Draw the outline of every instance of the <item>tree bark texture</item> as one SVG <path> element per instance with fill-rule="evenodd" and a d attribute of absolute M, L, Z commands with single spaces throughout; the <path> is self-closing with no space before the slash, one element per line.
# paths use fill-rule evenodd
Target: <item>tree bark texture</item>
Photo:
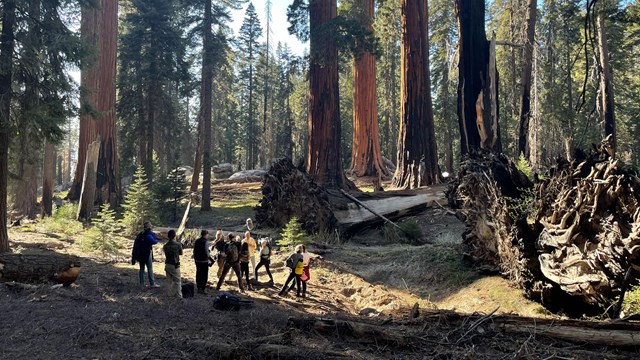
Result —
<path fill-rule="evenodd" d="M 311 60 L 309 73 L 310 92 L 309 97 L 308 137 L 307 160 L 307 172 L 321 185 L 328 188 L 341 188 L 347 186 L 347 181 L 341 163 L 341 149 L 340 145 L 341 131 L 339 104 L 338 57 L 336 45 L 330 37 L 322 33 L 323 27 L 337 16 L 337 7 L 336 0 L 311 0 L 309 4 L 310 20 L 310 44 Z"/>
<path fill-rule="evenodd" d="M 52 216 L 52 208 L 53 190 L 56 166 L 56 152 L 55 145 L 50 141 L 46 141 L 44 152 L 43 168 L 42 202 L 42 206 L 41 211 L 43 216 Z"/>
<path fill-rule="evenodd" d="M 80 200 L 78 208 L 77 217 L 78 220 L 90 220 L 92 215 L 95 200 L 97 171 L 99 153 L 101 144 L 100 145 L 100 140 L 99 138 L 90 144 L 88 149 L 83 173 L 84 177 L 82 185 Z"/>
<path fill-rule="evenodd" d="M 53 253 L 31 254 L 0 254 L 0 280 L 5 281 L 12 281 L 32 283 L 36 283 L 44 281 L 52 281 L 66 285 L 69 285 L 76 280 L 80 272 L 81 261 L 78 257 L 51 252 Z"/>
<path fill-rule="evenodd" d="M 11 123 L 10 119 L 12 94 L 11 88 L 13 75 L 13 57 L 15 42 L 14 34 L 16 5 L 14 0 L 8 0 L 4 2 L 2 17 L 2 28 L 0 36 L 0 254 L 9 251 L 9 242 L 7 230 L 7 211 L 8 157 Z"/>
<path fill-rule="evenodd" d="M 525 45 L 524 50 L 524 61 L 521 80 L 522 89 L 519 116 L 519 130 L 518 151 L 519 155 L 523 154 L 528 161 L 531 161 L 531 145 L 529 141 L 529 133 L 531 113 L 531 94 L 532 76 L 533 54 L 535 38 L 535 29 L 537 6 L 537 0 L 528 0 L 528 13 Z"/>
<path fill-rule="evenodd" d="M 468 0 L 456 0 L 459 26 L 459 66 L 458 101 L 458 115 L 461 138 L 461 155 L 480 149 L 502 151 L 499 139 L 497 89 L 498 84 L 497 71 L 492 71 L 490 52 L 490 45 L 486 38 L 485 25 L 485 5 L 484 1 Z"/>
<path fill-rule="evenodd" d="M 203 129 L 202 110 L 201 108 L 198 117 L 197 143 L 196 146 L 194 160 L 193 174 L 190 187 L 190 192 L 197 192 L 199 185 L 199 175 L 202 169 L 202 161 L 203 139 Z"/>
<path fill-rule="evenodd" d="M 203 57 L 202 78 L 203 86 L 202 88 L 203 94 L 201 98 L 202 104 L 203 143 L 203 179 L 202 200 L 201 211 L 211 211 L 211 146 L 212 94 L 213 66 L 212 62 L 213 58 L 213 49 L 211 28 L 212 24 L 212 0 L 207 0 L 205 3 L 205 13 L 203 41 Z"/>
<path fill-rule="evenodd" d="M 378 122 L 376 90 L 376 60 L 374 54 L 364 52 L 355 56 L 353 72 L 353 134 L 351 166 L 349 172 L 357 176 L 388 176 L 389 172 L 382 160 Z M 373 23 L 374 13 L 374 0 L 359 0 L 359 4 L 370 22 L 369 29 Z"/>
<path fill-rule="evenodd" d="M 99 44 L 100 39 L 99 34 L 99 10 L 94 8 L 83 7 L 81 11 L 81 35 L 83 43 L 96 47 L 92 49 L 91 55 L 86 59 L 86 63 L 91 65 L 81 67 L 81 78 L 80 121 L 77 160 L 73 182 L 67 196 L 68 200 L 79 200 L 84 180 L 84 166 L 89 145 L 97 138 L 97 127 L 95 114 L 97 114 L 98 93 L 99 85 L 98 81 L 99 75 L 99 67 L 95 65 L 99 62 Z"/>
<path fill-rule="evenodd" d="M 118 24 L 118 1 L 102 0 L 99 9 L 96 9 L 98 22 L 97 27 L 99 43 L 99 60 L 92 65 L 97 73 L 97 86 L 94 90 L 97 94 L 96 109 L 99 115 L 96 124 L 97 135 L 99 136 L 101 145 L 98 159 L 96 185 L 98 204 L 109 203 L 112 208 L 116 207 L 120 199 L 120 183 L 115 110 L 116 98 L 116 88 L 115 84 L 116 74 L 116 59 Z"/>
<path fill-rule="evenodd" d="M 401 24 L 402 30 L 401 57 L 401 120 L 399 132 L 397 160 L 397 166 L 393 181 L 394 186 L 400 188 L 412 188 L 435 183 L 437 179 L 437 163 L 433 163 L 435 157 L 430 152 L 435 150 L 433 134 L 433 111 L 430 102 L 430 92 L 427 68 L 428 64 L 427 31 L 425 21 L 427 16 L 425 2 L 404 0 L 401 3 Z"/>
<path fill-rule="evenodd" d="M 600 92 L 601 110 L 603 118 L 604 128 L 604 137 L 611 136 L 610 141 L 612 148 L 615 152 L 617 145 L 616 124 L 614 108 L 614 96 L 613 81 L 610 62 L 609 50 L 608 46 L 607 33 L 604 21 L 604 15 L 600 12 L 597 16 L 597 24 L 599 56 L 601 70 L 600 79 Z"/>

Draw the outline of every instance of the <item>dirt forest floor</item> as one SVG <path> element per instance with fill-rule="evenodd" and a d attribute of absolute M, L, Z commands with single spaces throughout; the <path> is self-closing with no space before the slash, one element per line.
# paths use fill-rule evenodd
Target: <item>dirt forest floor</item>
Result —
<path fill-rule="evenodd" d="M 283 260 L 286 254 L 278 251 L 272 260 L 275 285 L 269 286 L 265 272 L 261 272 L 258 288 L 239 295 L 254 301 L 254 307 L 234 312 L 217 311 L 211 306 L 216 293 L 211 287 L 207 294 L 181 300 L 169 298 L 165 292 L 161 246 L 155 246 L 154 272 L 161 287 L 154 289 L 139 287 L 137 266 L 132 266 L 127 255 L 133 240 L 125 238 L 121 256 L 106 258 L 80 250 L 77 237 L 70 239 L 29 226 L 10 229 L 11 247 L 16 252 L 55 252 L 79 255 L 83 258 L 81 274 L 76 283 L 67 288 L 52 288 L 50 283 L 31 291 L 16 292 L 0 285 L 0 359 L 155 359 L 286 358 L 285 349 L 295 349 L 301 359 L 351 358 L 362 359 L 629 359 L 638 357 L 637 349 L 616 349 L 568 343 L 532 334 L 518 335 L 497 333 L 472 323 L 458 325 L 415 319 L 409 321 L 411 310 L 417 302 L 419 309 L 453 309 L 460 312 L 511 313 L 535 317 L 552 317 L 540 305 L 527 300 L 503 278 L 479 274 L 462 260 L 461 234 L 464 226 L 445 210 L 436 207 L 414 218 L 423 229 L 423 239 L 416 245 L 388 243 L 379 229 L 362 232 L 347 242 L 312 245 L 312 274 L 307 298 L 279 297 L 277 293 L 286 276 Z M 296 329 L 288 325 L 288 318 L 306 316 L 347 320 L 379 325 L 391 333 L 411 335 L 414 341 L 403 346 L 371 342 L 365 339 Z M 191 260 L 192 249 L 186 249 L 183 257 L 182 278 L 193 282 L 196 270 Z M 258 352 L 258 344 L 250 340 L 268 336 L 278 345 L 269 352 Z M 235 208 L 229 210 L 241 224 L 246 214 Z M 217 281 L 214 265 L 209 276 L 210 287 Z M 236 292 L 237 287 L 228 282 L 221 290 Z M 203 226 L 207 223 L 201 216 L 196 220 Z M 235 221 L 227 218 L 228 225 Z"/>

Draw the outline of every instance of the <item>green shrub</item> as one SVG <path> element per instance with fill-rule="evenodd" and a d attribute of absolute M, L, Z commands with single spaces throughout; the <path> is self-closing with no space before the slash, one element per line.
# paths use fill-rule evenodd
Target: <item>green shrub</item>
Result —
<path fill-rule="evenodd" d="M 40 231 L 48 233 L 65 234 L 67 239 L 68 239 L 84 230 L 83 224 L 76 220 L 77 212 L 77 204 L 71 203 L 66 203 L 59 207 L 53 206 L 52 212 L 52 216 L 43 218 L 40 224 L 41 224 Z"/>
<path fill-rule="evenodd" d="M 289 247 L 300 244 L 304 244 L 308 241 L 308 237 L 306 233 L 302 228 L 300 222 L 299 224 L 298 218 L 294 216 L 289 221 L 282 230 L 281 235 L 281 239 L 277 241 L 277 245 L 284 247 Z"/>
<path fill-rule="evenodd" d="M 117 234 L 120 228 L 115 218 L 115 212 L 109 208 L 109 204 L 104 204 L 92 222 L 92 227 L 88 230 L 80 245 L 87 250 L 98 251 L 104 256 L 108 254 L 113 254 L 118 250 L 117 238 Z"/>
<path fill-rule="evenodd" d="M 123 206 L 125 210 L 121 223 L 126 233 L 130 235 L 136 234 L 141 229 L 144 221 L 155 221 L 155 214 L 154 203 L 151 192 L 149 188 L 144 170 L 140 167 L 136 171 L 134 175 L 134 182 L 129 188 L 125 197 Z"/>
<path fill-rule="evenodd" d="M 520 155 L 516 164 L 516 168 L 526 175 L 528 179 L 532 179 L 533 175 L 533 170 L 524 155 L 525 154 L 520 154 Z"/>
<path fill-rule="evenodd" d="M 635 286 L 630 289 L 626 294 L 623 302 L 622 309 L 624 316 L 628 316 L 634 314 L 640 314 L 640 286 Z"/>

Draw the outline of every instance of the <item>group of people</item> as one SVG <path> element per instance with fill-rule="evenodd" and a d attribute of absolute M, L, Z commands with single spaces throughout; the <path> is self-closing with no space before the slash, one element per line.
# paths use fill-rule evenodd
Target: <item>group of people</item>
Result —
<path fill-rule="evenodd" d="M 226 276 L 233 270 L 230 276 L 235 274 L 240 292 L 245 292 L 245 283 L 248 290 L 253 290 L 253 285 L 250 279 L 250 269 L 254 279 L 254 283 L 258 284 L 258 270 L 264 267 L 269 278 L 269 284 L 275 284 L 270 268 L 272 252 L 272 247 L 268 239 L 259 239 L 259 245 L 251 236 L 250 231 L 246 231 L 243 238 L 230 232 L 225 236 L 219 229 L 210 247 L 209 234 L 208 230 L 201 230 L 201 236 L 194 243 L 193 257 L 196 268 L 196 285 L 198 294 L 205 294 L 209 276 L 209 268 L 217 263 L 217 280 L 216 290 L 220 290 Z M 293 253 L 288 256 L 285 263 L 290 272 L 284 284 L 279 292 L 280 297 L 295 288 L 297 297 L 306 297 L 307 282 L 310 278 L 310 257 L 304 245 L 297 245 Z M 134 243 L 132 254 L 132 264 L 138 262 L 140 267 L 139 274 L 140 285 L 145 286 L 144 274 L 147 269 L 150 287 L 159 287 L 155 281 L 152 264 L 153 260 L 152 246 L 158 243 L 157 236 L 152 232 L 150 222 L 145 222 L 143 231 L 138 234 Z M 162 248 L 165 255 L 165 271 L 168 284 L 168 292 L 173 296 L 182 297 L 180 266 L 180 256 L 184 254 L 182 244 L 176 240 L 176 234 L 175 230 L 170 230 L 167 235 L 169 240 Z M 256 265 L 256 256 L 259 260 Z"/>

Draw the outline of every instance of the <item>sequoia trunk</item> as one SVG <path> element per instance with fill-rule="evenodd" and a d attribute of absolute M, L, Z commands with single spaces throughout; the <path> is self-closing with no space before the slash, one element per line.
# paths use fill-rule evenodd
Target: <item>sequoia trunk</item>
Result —
<path fill-rule="evenodd" d="M 53 189 L 56 166 L 56 152 L 55 145 L 51 141 L 47 141 L 44 150 L 43 173 L 42 207 L 41 211 L 43 216 L 51 216 L 52 212 L 52 207 Z"/>
<path fill-rule="evenodd" d="M 597 17 L 597 24 L 598 40 L 600 64 L 601 68 L 600 81 L 600 90 L 601 108 L 604 126 L 604 136 L 611 136 L 610 143 L 614 152 L 617 146 L 615 117 L 614 108 L 614 95 L 611 69 L 607 36 L 604 20 L 604 15 L 600 12 Z"/>
<path fill-rule="evenodd" d="M 309 101 L 307 163 L 307 171 L 319 184 L 328 188 L 342 188 L 348 183 L 344 174 L 341 163 L 341 150 L 340 146 L 341 132 L 339 105 L 338 60 L 337 48 L 333 40 L 322 35 L 322 26 L 337 16 L 337 7 L 336 0 L 311 0 L 309 4 L 310 22 L 310 45 L 311 57 L 309 73 L 309 82 L 310 86 Z"/>
<path fill-rule="evenodd" d="M 428 75 L 428 28 L 426 27 L 427 9 L 424 1 L 402 0 L 401 5 L 402 18 L 401 16 L 402 35 L 401 52 L 402 56 L 401 69 L 402 78 L 401 89 L 401 121 L 399 133 L 397 160 L 397 166 L 393 181 L 394 186 L 400 188 L 412 188 L 435 183 L 438 177 L 437 166 L 434 162 L 435 156 L 435 144 L 433 122 L 433 118 Z"/>
<path fill-rule="evenodd" d="M 491 53 L 490 44 L 487 40 L 485 29 L 485 2 L 473 0 L 457 0 L 456 4 L 459 26 L 459 72 L 458 95 L 458 114 L 461 142 L 461 156 L 475 150 L 480 149 L 501 151 L 501 145 L 499 139 L 497 85 L 498 86 L 497 72 L 495 68 L 495 52 Z"/>
<path fill-rule="evenodd" d="M 211 190 L 211 129 L 212 107 L 212 79 L 213 75 L 212 62 L 213 51 L 211 27 L 212 23 L 212 12 L 211 8 L 212 4 L 211 0 L 205 1 L 205 13 L 203 42 L 203 57 L 202 78 L 203 86 L 202 88 L 203 94 L 201 98 L 202 104 L 203 143 L 203 179 L 202 200 L 201 211 L 211 211 L 211 206 L 210 198 Z"/>
<path fill-rule="evenodd" d="M 382 160 L 377 114 L 376 93 L 376 61 L 374 55 L 365 51 L 354 58 L 353 123 L 353 132 L 352 155 L 350 172 L 357 176 L 388 176 L 388 171 Z M 374 0 L 358 0 L 370 22 L 368 25 L 370 29 L 374 14 Z"/>
<path fill-rule="evenodd" d="M 523 154 L 526 159 L 531 161 L 531 145 L 529 142 L 529 127 L 531 115 L 531 90 L 532 76 L 533 54 L 535 35 L 535 28 L 537 4 L 537 0 L 528 0 L 527 36 L 524 51 L 524 64 L 521 81 L 522 91 L 519 118 L 519 130 L 518 153 Z"/>

